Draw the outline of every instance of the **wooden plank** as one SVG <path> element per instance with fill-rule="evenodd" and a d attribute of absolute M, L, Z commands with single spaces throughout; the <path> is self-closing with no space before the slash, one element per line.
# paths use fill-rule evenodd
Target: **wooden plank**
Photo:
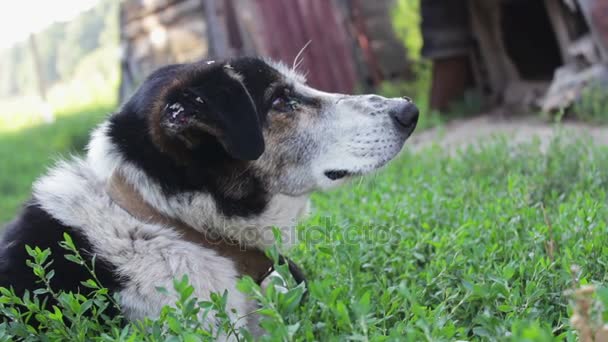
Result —
<path fill-rule="evenodd" d="M 310 84 L 323 90 L 349 92 L 354 86 L 352 64 L 352 57 L 350 49 L 342 42 L 347 39 L 341 24 L 336 21 L 335 10 L 330 1 L 322 0 L 293 0 L 289 1 L 281 0 L 258 0 L 252 2 L 257 8 L 256 24 L 263 40 L 258 44 L 268 56 L 283 61 L 291 67 L 296 56 L 309 40 L 313 42 L 304 50 L 302 55 L 303 61 L 300 70 L 306 73 Z"/>
<path fill-rule="evenodd" d="M 142 35 L 145 35 L 160 27 L 168 26 L 183 18 L 186 15 L 190 15 L 196 13 L 200 13 L 200 20 L 203 20 L 203 9 L 200 0 L 185 0 L 163 10 L 147 16 L 138 20 L 127 22 L 123 24 L 122 31 L 124 38 L 128 39 Z"/>
<path fill-rule="evenodd" d="M 274 9 L 273 3 L 269 0 L 258 0 L 257 4 L 259 7 L 259 12 L 264 19 L 260 21 L 263 23 L 263 33 L 265 42 L 268 49 L 268 55 L 274 58 L 278 59 L 281 54 L 280 40 L 275 36 L 282 32 L 274 32 L 274 29 L 279 26 L 277 22 L 278 18 L 267 13 L 272 13 Z"/>
<path fill-rule="evenodd" d="M 352 8 L 353 4 L 351 0 L 334 0 L 333 2 L 336 6 L 337 10 L 336 15 L 340 26 L 345 28 L 346 43 L 346 47 L 353 57 L 353 74 L 354 84 L 357 84 L 361 91 L 367 92 L 373 90 L 370 83 L 368 80 L 372 78 L 371 71 L 366 63 L 364 52 L 357 43 L 357 32 L 352 15 L 353 13 Z"/>
<path fill-rule="evenodd" d="M 242 53 L 245 55 L 253 55 L 258 54 L 263 55 L 267 54 L 267 48 L 264 41 L 261 25 L 259 18 L 262 17 L 254 3 L 255 0 L 233 0 L 236 9 L 235 13 L 243 42 L 243 49 Z"/>
<path fill-rule="evenodd" d="M 360 5 L 361 6 L 361 10 L 366 18 L 381 16 L 382 17 L 393 8 L 397 5 L 395 0 L 382 0 L 380 1 L 362 1 Z"/>
<path fill-rule="evenodd" d="M 357 80 L 355 73 L 355 68 L 353 60 L 354 56 L 352 49 L 352 42 L 348 44 L 349 38 L 343 28 L 344 26 L 339 20 L 340 16 L 337 7 L 332 4 L 334 3 L 327 1 L 322 1 L 323 13 L 325 13 L 327 17 L 327 22 L 330 22 L 332 27 L 334 27 L 333 42 L 334 46 L 333 48 L 340 62 L 340 83 L 338 86 L 337 90 L 349 93 L 353 91 Z M 327 67 L 332 69 L 332 67 L 328 62 Z"/>
<path fill-rule="evenodd" d="M 498 1 L 478 0 L 468 0 L 471 20 L 474 34 L 478 41 L 482 58 L 487 71 L 490 85 L 492 89 L 492 102 L 496 101 L 503 93 L 510 82 L 518 81 L 520 77 L 517 70 L 508 56 L 502 37 L 500 25 L 500 7 Z"/>
<path fill-rule="evenodd" d="M 211 58 L 225 58 L 231 55 L 229 44 L 225 14 L 224 3 L 220 3 L 215 0 L 204 0 L 205 13 L 205 17 L 207 25 L 207 37 L 209 41 L 209 53 Z"/>
<path fill-rule="evenodd" d="M 128 0 L 124 1 L 121 7 L 125 12 L 125 18 L 126 22 L 131 22 L 129 21 L 140 19 L 149 15 L 165 9 L 184 1 L 185 0 Z"/>
<path fill-rule="evenodd" d="M 578 0 L 585 18 L 590 28 L 595 41 L 601 52 L 602 58 L 605 63 L 608 63 L 608 0 Z"/>
<path fill-rule="evenodd" d="M 568 48 L 572 43 L 572 39 L 568 31 L 568 24 L 564 15 L 563 8 L 560 2 L 561 0 L 545 0 L 545 6 L 552 25 L 553 30 L 557 39 L 562 59 L 566 64 L 575 60 L 568 52 Z"/>
<path fill-rule="evenodd" d="M 370 45 L 369 36 L 367 33 L 365 22 L 361 8 L 361 1 L 357 0 L 352 0 L 351 5 L 351 17 L 355 30 L 355 37 L 363 56 L 366 65 L 369 72 L 369 79 L 372 85 L 377 87 L 383 78 L 382 72 L 375 55 Z"/>
<path fill-rule="evenodd" d="M 326 70 L 326 66 L 321 64 L 317 65 L 317 62 L 326 60 L 326 48 L 323 44 L 322 38 L 317 19 L 314 13 L 310 2 L 302 1 L 295 1 L 298 7 L 299 21 L 304 29 L 305 33 L 301 43 L 305 44 L 309 39 L 311 43 L 301 58 L 303 58 L 303 63 L 300 69 L 309 73 L 310 83 L 324 90 L 333 90 L 331 75 Z M 300 50 L 303 46 L 295 49 Z"/>
<path fill-rule="evenodd" d="M 397 38 L 391 23 L 388 19 L 389 14 L 385 12 L 385 15 L 366 19 L 367 30 L 370 40 L 370 45 L 377 57 L 379 65 L 385 78 L 398 75 L 405 76 L 408 72 L 409 68 L 409 64 L 406 51 L 402 41 Z"/>

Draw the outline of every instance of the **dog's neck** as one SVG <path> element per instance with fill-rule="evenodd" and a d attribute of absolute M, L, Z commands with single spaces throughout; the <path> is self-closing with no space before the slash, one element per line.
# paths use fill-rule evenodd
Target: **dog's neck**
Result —
<path fill-rule="evenodd" d="M 124 210 L 134 218 L 146 223 L 163 225 L 172 229 L 179 233 L 182 239 L 199 245 L 207 249 L 215 250 L 219 255 L 231 259 L 241 274 L 251 276 L 259 285 L 271 273 L 273 265 L 271 260 L 259 248 L 248 248 L 240 245 L 234 241 L 220 237 L 215 237 L 198 231 L 176 219 L 168 217 L 160 213 L 146 202 L 138 191 L 127 182 L 120 172 L 115 172 L 108 180 L 106 184 L 106 191 L 114 203 Z"/>
<path fill-rule="evenodd" d="M 87 160 L 101 181 L 106 182 L 116 172 L 120 172 L 128 183 L 134 187 L 145 201 L 158 212 L 170 218 L 178 219 L 199 232 L 211 232 L 236 241 L 245 246 L 250 246 L 264 249 L 275 243 L 273 227 L 278 229 L 282 236 L 282 240 L 285 247 L 289 247 L 298 242 L 295 227 L 297 219 L 308 213 L 308 195 L 296 197 L 278 194 L 271 196 L 263 212 L 259 214 L 246 217 L 235 216 L 227 217 L 220 212 L 212 196 L 204 192 L 191 192 L 168 196 L 162 189 L 160 185 L 139 168 L 125 160 L 107 136 L 107 125 L 103 125 L 95 131 L 89 144 Z"/>

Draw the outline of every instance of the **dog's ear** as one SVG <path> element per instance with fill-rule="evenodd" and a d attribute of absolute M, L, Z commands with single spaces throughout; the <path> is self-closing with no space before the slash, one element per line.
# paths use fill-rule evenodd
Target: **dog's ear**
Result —
<path fill-rule="evenodd" d="M 212 70 L 208 70 L 187 85 L 171 91 L 162 110 L 160 124 L 164 132 L 170 137 L 179 139 L 190 148 L 194 148 L 199 142 L 202 134 L 213 135 L 233 158 L 243 160 L 255 160 L 264 152 L 265 146 L 261 126 L 256 107 L 249 93 L 241 80 L 228 70 L 224 68 L 217 68 Z"/>

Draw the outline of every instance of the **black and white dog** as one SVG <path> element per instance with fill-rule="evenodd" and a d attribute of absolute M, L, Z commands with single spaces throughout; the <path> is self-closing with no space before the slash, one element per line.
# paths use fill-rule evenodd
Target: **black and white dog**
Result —
<path fill-rule="evenodd" d="M 86 292 L 79 282 L 91 278 L 82 267 L 63 258 L 65 251 L 58 246 L 65 232 L 70 234 L 83 255 L 90 261 L 94 255 L 97 275 L 104 286 L 120 294 L 122 313 L 129 319 L 158 316 L 162 306 L 173 302 L 175 298 L 159 293 L 157 287 L 172 288 L 172 280 L 187 274 L 198 298 L 207 298 L 210 292 L 229 291 L 228 306 L 241 314 L 253 311 L 252 303 L 235 288 L 237 279 L 246 273 L 261 280 L 260 271 L 269 267 L 261 251 L 273 243 L 272 227 L 279 227 L 286 245 L 295 243 L 293 230 L 297 219 L 308 211 L 308 197 L 313 191 L 327 189 L 343 183 L 346 179 L 376 170 L 396 156 L 416 126 L 419 111 L 408 98 L 389 99 L 374 95 L 352 96 L 322 92 L 306 85 L 303 77 L 283 65 L 255 58 L 239 58 L 225 62 L 205 62 L 166 66 L 153 73 L 123 107 L 93 132 L 86 158 L 60 163 L 34 184 L 33 196 L 21 213 L 7 228 L 0 244 L 0 286 L 11 287 L 18 293 L 37 288 L 35 276 L 26 264 L 26 245 L 51 248 L 55 275 L 50 285 L 58 290 Z"/>

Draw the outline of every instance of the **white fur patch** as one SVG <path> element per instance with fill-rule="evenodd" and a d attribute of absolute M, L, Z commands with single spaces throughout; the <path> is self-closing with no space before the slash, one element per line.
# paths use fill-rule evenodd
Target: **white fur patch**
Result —
<path fill-rule="evenodd" d="M 292 68 L 281 62 L 273 61 L 274 60 L 265 59 L 265 62 L 269 64 L 269 65 L 277 70 L 284 76 L 286 81 L 293 84 L 297 83 L 304 84 L 307 82 L 305 75 Z"/>
<path fill-rule="evenodd" d="M 129 319 L 137 319 L 145 317 L 156 317 L 163 305 L 169 305 L 175 303 L 175 297 L 163 295 L 156 290 L 158 286 L 171 290 L 173 279 L 188 274 L 196 296 L 202 299 L 208 299 L 211 292 L 229 291 L 228 307 L 242 315 L 252 310 L 252 304 L 235 287 L 239 274 L 232 261 L 220 256 L 214 251 L 181 239 L 179 234 L 170 227 L 145 223 L 134 218 L 113 202 L 105 191 L 105 182 L 97 177 L 95 171 L 85 162 L 77 159 L 67 163 L 61 163 L 34 184 L 34 195 L 42 208 L 64 224 L 79 230 L 90 242 L 96 254 L 116 267 L 119 275 L 125 282 L 125 288 L 120 292 L 122 308 Z"/>
<path fill-rule="evenodd" d="M 109 123 L 108 122 L 104 122 L 95 129 L 91 135 L 91 139 L 87 147 L 87 161 L 91 170 L 94 172 L 97 178 L 104 181 L 108 179 L 114 171 L 122 162 L 122 158 L 111 142 L 109 137 L 107 135 Z"/>

